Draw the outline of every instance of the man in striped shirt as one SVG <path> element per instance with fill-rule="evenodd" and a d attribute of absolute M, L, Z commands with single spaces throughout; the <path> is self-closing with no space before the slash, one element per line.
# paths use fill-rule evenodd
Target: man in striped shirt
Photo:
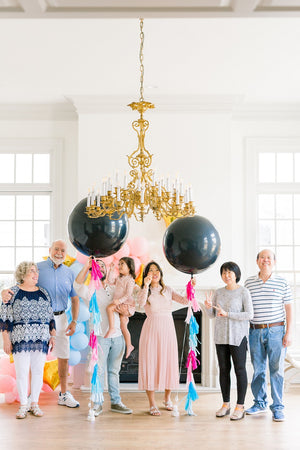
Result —
<path fill-rule="evenodd" d="M 267 382 L 266 377 L 267 357 L 269 361 L 271 392 L 273 402 L 270 406 L 273 416 L 273 420 L 280 422 L 285 420 L 283 411 L 284 407 L 282 401 L 284 377 L 284 362 L 287 346 L 291 345 L 292 309 L 292 300 L 290 287 L 285 279 L 272 273 L 275 265 L 275 254 L 269 250 L 262 250 L 257 256 L 257 264 L 259 268 L 259 275 L 251 277 L 246 280 L 245 286 L 250 292 L 253 304 L 254 316 L 250 324 L 249 340 L 251 357 L 254 372 L 251 387 L 254 398 L 254 405 L 245 412 L 250 415 L 262 413 L 267 411 Z"/>

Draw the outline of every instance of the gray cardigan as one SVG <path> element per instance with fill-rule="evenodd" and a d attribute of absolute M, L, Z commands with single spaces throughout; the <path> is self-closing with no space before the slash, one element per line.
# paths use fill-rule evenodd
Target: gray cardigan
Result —
<path fill-rule="evenodd" d="M 215 291 L 213 296 L 212 303 L 214 305 L 220 305 L 222 309 L 228 313 L 228 317 L 220 317 L 216 316 L 217 311 L 213 308 L 205 309 L 208 316 L 216 319 L 215 324 L 215 344 L 227 344 L 237 346 L 239 346 L 243 338 L 249 334 L 249 322 L 253 317 L 253 309 L 251 297 L 249 291 L 245 288 L 239 285 L 238 289 L 233 290 L 229 290 L 224 287 Z"/>

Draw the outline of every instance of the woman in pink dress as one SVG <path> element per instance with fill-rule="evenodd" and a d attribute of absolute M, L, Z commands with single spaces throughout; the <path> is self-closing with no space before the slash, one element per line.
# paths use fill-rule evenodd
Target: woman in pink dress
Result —
<path fill-rule="evenodd" d="M 179 378 L 178 355 L 177 339 L 172 314 L 172 300 L 184 305 L 188 305 L 188 299 L 176 293 L 169 287 L 164 285 L 162 271 L 160 267 L 156 262 L 152 261 L 145 267 L 142 286 L 139 296 L 139 304 L 144 307 L 147 317 L 143 325 L 140 337 L 139 346 L 139 368 L 138 385 L 140 390 L 145 390 L 149 401 L 150 415 L 159 416 L 160 412 L 155 401 L 155 391 L 164 391 L 164 406 L 170 412 L 173 408 L 171 400 L 171 391 L 178 388 Z"/>

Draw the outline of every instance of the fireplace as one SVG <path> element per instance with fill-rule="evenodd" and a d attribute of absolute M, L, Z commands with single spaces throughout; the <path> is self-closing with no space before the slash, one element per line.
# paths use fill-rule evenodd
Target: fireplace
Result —
<path fill-rule="evenodd" d="M 129 320 L 128 328 L 131 334 L 132 343 L 135 348 L 128 359 L 123 358 L 120 374 L 120 381 L 124 383 L 138 383 L 139 338 L 146 315 L 137 311 Z M 178 346 L 178 358 L 180 366 L 180 383 L 185 383 L 187 370 L 185 367 L 189 350 L 189 328 L 185 321 L 187 313 L 187 307 L 173 311 L 173 316 L 177 338 Z M 199 332 L 197 336 L 199 342 L 198 343 L 197 349 L 199 353 L 197 358 L 201 362 L 201 330 L 202 312 L 196 312 L 194 315 L 199 325 Z M 201 365 L 193 372 L 195 381 L 197 383 L 201 383 Z"/>

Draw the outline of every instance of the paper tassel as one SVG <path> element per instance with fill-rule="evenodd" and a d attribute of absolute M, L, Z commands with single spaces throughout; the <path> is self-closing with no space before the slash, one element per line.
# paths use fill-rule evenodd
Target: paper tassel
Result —
<path fill-rule="evenodd" d="M 187 358 L 186 368 L 188 368 L 190 364 L 192 365 L 192 369 L 195 370 L 200 364 L 199 360 L 196 358 L 196 354 L 195 354 L 194 350 L 190 350 L 190 351 Z"/>
<path fill-rule="evenodd" d="M 96 290 L 102 289 L 101 279 L 103 278 L 103 275 L 97 263 L 93 258 L 92 260 L 91 281 L 89 286 L 94 288 Z"/>
<path fill-rule="evenodd" d="M 189 327 L 190 325 L 190 335 L 197 335 L 199 331 L 199 326 L 194 316 L 192 316 L 190 320 Z"/>
<path fill-rule="evenodd" d="M 193 382 L 191 381 L 189 384 L 189 386 L 187 398 L 185 406 L 185 410 L 186 410 L 188 415 L 195 415 L 192 408 L 192 402 L 193 402 L 199 398 L 197 393 Z"/>
<path fill-rule="evenodd" d="M 196 390 L 194 383 L 195 382 L 190 382 L 189 385 L 188 395 L 190 395 L 192 401 L 194 401 L 198 399 L 199 397 Z"/>
<path fill-rule="evenodd" d="M 186 288 L 187 293 L 187 297 L 189 301 L 190 301 L 194 312 L 196 312 L 200 310 L 200 307 L 198 303 L 195 298 L 195 290 L 193 285 L 192 284 L 191 280 L 190 280 L 187 285 L 187 290 Z"/>
<path fill-rule="evenodd" d="M 92 326 L 96 334 L 100 334 L 101 326 L 101 316 L 97 301 L 96 295 L 96 291 L 95 291 L 92 296 L 90 300 L 89 307 L 89 313 L 90 311 L 92 317 L 91 318 Z"/>
<path fill-rule="evenodd" d="M 189 338 L 189 348 L 191 348 L 196 353 L 198 353 L 197 346 L 198 342 L 199 342 L 196 335 L 190 335 Z"/>
<path fill-rule="evenodd" d="M 92 331 L 90 335 L 89 346 L 90 346 L 92 350 L 91 359 L 93 361 L 97 361 L 98 359 L 98 344 L 97 337 L 94 333 L 94 331 Z"/>
<path fill-rule="evenodd" d="M 185 321 L 188 325 L 190 322 L 190 320 L 193 314 L 192 310 L 191 305 L 188 306 L 187 315 Z"/>
<path fill-rule="evenodd" d="M 193 379 L 192 372 L 192 365 L 191 362 L 188 366 L 187 374 L 187 378 L 186 380 L 188 386 L 189 384 Z"/>
<path fill-rule="evenodd" d="M 93 373 L 91 381 L 91 401 L 98 404 L 102 404 L 104 399 L 103 395 L 103 391 L 98 374 L 98 364 L 95 364 Z"/>

